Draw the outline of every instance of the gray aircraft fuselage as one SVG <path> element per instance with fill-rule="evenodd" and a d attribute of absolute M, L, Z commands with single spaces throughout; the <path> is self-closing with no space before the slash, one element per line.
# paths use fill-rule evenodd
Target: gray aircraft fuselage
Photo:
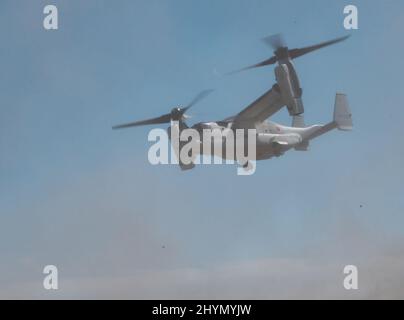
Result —
<path fill-rule="evenodd" d="M 221 121 L 213 122 L 202 122 L 194 124 L 191 128 L 197 130 L 200 137 L 203 137 L 205 128 L 210 132 L 216 131 L 222 135 L 221 139 L 215 139 L 211 140 L 211 148 L 206 154 L 204 148 L 200 148 L 200 154 L 211 155 L 215 148 L 215 143 L 219 144 L 217 149 L 220 153 L 219 154 L 213 153 L 215 155 L 225 159 L 229 159 L 226 153 L 226 139 L 233 139 L 233 144 L 238 143 L 237 138 L 237 129 L 245 129 L 242 133 L 244 138 L 243 144 L 244 148 L 244 154 L 248 155 L 248 129 L 255 129 L 256 139 L 256 149 L 255 160 L 262 160 L 283 155 L 288 150 L 293 149 L 306 152 L 307 148 L 301 146 L 308 145 L 309 141 L 334 129 L 346 131 L 352 129 L 352 117 L 346 95 L 337 92 L 335 100 L 333 120 L 323 125 L 318 124 L 304 127 L 285 126 L 269 120 L 255 122 L 251 122 L 247 120 L 242 122 L 235 122 L 233 117 Z M 188 128 L 182 121 L 178 121 L 176 126 L 171 125 L 170 132 L 173 127 L 179 135 L 183 129 Z M 236 160 L 233 152 L 230 159 Z"/>
<path fill-rule="evenodd" d="M 323 127 L 322 125 L 315 125 L 301 128 L 286 126 L 270 121 L 266 121 L 255 124 L 256 136 L 256 160 L 260 160 L 269 159 L 275 156 L 277 157 L 282 155 L 287 151 L 305 142 L 316 131 Z M 233 122 L 220 121 L 218 122 L 203 122 L 193 125 L 192 128 L 198 131 L 199 134 L 202 138 L 204 129 L 213 130 L 219 130 L 224 138 L 218 141 L 222 145 L 217 148 L 220 152 L 220 154 L 214 154 L 227 160 L 226 153 L 226 147 L 227 139 L 235 139 L 237 129 L 233 127 Z M 244 144 L 245 150 L 245 154 L 247 154 L 248 143 L 247 142 L 247 129 L 244 134 L 245 138 Z M 212 150 L 215 150 L 214 142 L 212 138 Z M 246 126 L 247 128 L 251 128 L 251 124 Z M 201 149 L 201 155 L 205 151 Z"/>

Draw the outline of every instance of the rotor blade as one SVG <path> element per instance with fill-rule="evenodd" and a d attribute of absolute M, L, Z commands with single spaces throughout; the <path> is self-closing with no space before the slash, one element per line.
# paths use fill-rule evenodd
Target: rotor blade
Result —
<path fill-rule="evenodd" d="M 215 90 L 211 89 L 207 89 L 209 90 L 205 90 L 199 93 L 187 106 L 182 109 L 183 113 L 194 105 L 200 101 L 212 92 Z"/>
<path fill-rule="evenodd" d="M 322 48 L 331 45 L 338 43 L 345 40 L 351 36 L 349 35 L 342 37 L 329 41 L 325 42 L 315 45 L 307 47 L 289 50 L 289 54 L 292 59 L 296 58 L 308 53 Z"/>
<path fill-rule="evenodd" d="M 247 70 L 264 66 L 270 65 L 276 63 L 277 60 L 275 56 L 272 56 L 272 57 L 259 63 L 233 71 L 227 73 L 224 75 L 230 75 L 234 74 Z"/>
<path fill-rule="evenodd" d="M 282 35 L 280 34 L 276 34 L 263 38 L 262 41 L 263 41 L 268 45 L 272 47 L 274 51 L 282 47 L 286 47 L 286 44 Z"/>
<path fill-rule="evenodd" d="M 138 121 L 125 124 L 119 125 L 112 127 L 112 129 L 118 129 L 132 127 L 146 125 L 154 124 L 169 123 L 171 119 L 171 114 L 166 114 L 159 117 L 154 118 L 141 121 Z"/>

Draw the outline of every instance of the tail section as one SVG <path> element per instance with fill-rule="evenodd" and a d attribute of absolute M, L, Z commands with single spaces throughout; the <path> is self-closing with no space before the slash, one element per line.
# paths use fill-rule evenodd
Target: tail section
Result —
<path fill-rule="evenodd" d="M 353 124 L 352 121 L 352 115 L 349 106 L 348 102 L 347 97 L 345 94 L 337 93 L 336 95 L 334 111 L 334 121 L 336 124 L 338 129 L 347 131 L 352 129 Z"/>
<path fill-rule="evenodd" d="M 341 93 L 337 93 L 336 95 L 334 109 L 334 114 L 333 121 L 325 125 L 319 126 L 312 126 L 312 128 L 318 127 L 318 129 L 309 134 L 309 136 L 304 139 L 311 140 L 315 138 L 336 128 L 340 130 L 347 131 L 351 130 L 353 126 L 352 121 L 352 116 L 346 95 Z"/>

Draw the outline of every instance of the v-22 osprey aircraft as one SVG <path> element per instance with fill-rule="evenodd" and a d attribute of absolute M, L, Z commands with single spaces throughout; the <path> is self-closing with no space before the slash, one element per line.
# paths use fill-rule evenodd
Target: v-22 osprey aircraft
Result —
<path fill-rule="evenodd" d="M 236 129 L 255 129 L 257 134 L 256 139 L 256 152 L 255 159 L 244 159 L 244 163 L 240 163 L 240 159 L 236 159 L 236 154 L 231 154 L 232 160 L 236 160 L 245 168 L 249 167 L 249 160 L 263 160 L 281 156 L 287 151 L 293 149 L 300 151 L 306 151 L 311 140 L 334 129 L 347 131 L 352 129 L 352 117 L 346 95 L 342 93 L 337 93 L 335 99 L 334 112 L 332 121 L 324 125 L 317 125 L 305 126 L 303 117 L 304 109 L 302 99 L 302 89 L 292 60 L 305 54 L 342 41 L 348 38 L 347 36 L 307 47 L 289 50 L 280 35 L 274 35 L 263 40 L 274 48 L 274 56 L 264 61 L 231 73 L 278 63 L 275 69 L 276 83 L 260 97 L 236 115 L 219 121 L 195 123 L 191 128 L 185 122 L 187 118 L 186 111 L 209 94 L 213 90 L 206 90 L 197 95 L 193 101 L 186 106 L 173 108 L 171 112 L 155 118 L 114 126 L 113 129 L 117 129 L 147 125 L 170 123 L 169 136 L 174 129 L 178 137 L 183 129 L 190 128 L 197 130 L 201 136 L 204 129 L 218 129 L 226 132 L 233 131 L 231 136 L 234 140 Z M 293 118 L 291 126 L 286 126 L 267 120 L 286 105 L 289 113 Z M 183 163 L 179 158 L 179 164 L 182 170 L 192 169 L 195 165 L 191 163 Z M 224 159 L 228 158 L 223 144 L 219 154 L 213 154 Z M 205 151 L 200 147 L 200 155 Z M 226 144 L 225 136 L 221 143 Z M 216 150 L 213 145 L 211 149 Z"/>

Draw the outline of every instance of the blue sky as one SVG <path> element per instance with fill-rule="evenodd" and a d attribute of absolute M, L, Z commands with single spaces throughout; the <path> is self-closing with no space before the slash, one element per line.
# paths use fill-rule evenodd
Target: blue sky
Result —
<path fill-rule="evenodd" d="M 116 292 L 108 291 L 117 277 L 132 277 L 141 272 L 153 270 L 163 279 L 166 272 L 193 269 L 208 280 L 212 269 L 272 259 L 292 259 L 315 264 L 327 280 L 331 269 L 320 264 L 326 261 L 339 271 L 346 264 L 358 264 L 367 270 L 375 268 L 372 258 L 389 268 L 385 255 L 395 256 L 403 241 L 403 135 L 402 82 L 404 46 L 402 40 L 404 3 L 399 1 L 118 1 L 51 1 L 59 8 L 59 31 L 45 31 L 42 26 L 43 8 L 50 1 L 1 1 L 0 35 L 2 40 L 0 86 L 0 250 L 1 254 L 0 281 L 4 297 L 53 297 L 41 288 L 43 265 L 59 265 L 61 281 L 67 278 L 77 291 L 61 289 L 55 297 L 93 297 L 93 292 L 79 279 L 109 280 L 104 296 L 115 296 Z M 273 68 L 269 67 L 227 77 L 219 74 L 266 59 L 272 51 L 259 40 L 263 37 L 281 31 L 290 47 L 301 47 L 348 34 L 353 36 L 347 41 L 300 58 L 294 61 L 302 83 L 307 124 L 325 123 L 331 120 L 335 91 L 347 93 L 353 114 L 354 130 L 348 133 L 335 131 L 314 141 L 307 153 L 291 152 L 280 158 L 258 163 L 256 174 L 248 177 L 238 177 L 234 166 L 200 166 L 190 172 L 182 172 L 175 166 L 151 166 L 147 159 L 149 127 L 112 132 L 111 125 L 157 116 L 191 100 L 197 92 L 214 87 L 214 93 L 192 109 L 193 121 L 218 120 L 237 113 L 269 88 L 274 82 Z M 195 290 L 184 289 L 188 280 L 155 287 L 146 281 L 143 293 L 149 297 L 211 297 L 210 281 L 189 282 Z M 343 27 L 343 7 L 355 3 L 359 10 L 359 30 L 347 32 Z M 242 292 L 260 292 L 256 297 L 277 297 L 276 292 L 262 292 L 258 281 L 255 285 L 242 283 L 239 298 L 244 298 Z M 134 283 L 123 297 L 143 297 L 141 292 L 133 291 L 138 282 Z M 273 119 L 286 124 L 291 121 L 284 110 Z M 308 291 L 316 276 L 303 272 Z M 294 286 L 291 280 L 286 285 L 285 297 L 293 296 Z M 249 269 L 240 268 L 236 279 L 248 278 Z M 403 291 L 393 293 L 377 283 L 384 293 L 403 297 Z M 276 278 L 269 268 L 266 280 Z"/>

